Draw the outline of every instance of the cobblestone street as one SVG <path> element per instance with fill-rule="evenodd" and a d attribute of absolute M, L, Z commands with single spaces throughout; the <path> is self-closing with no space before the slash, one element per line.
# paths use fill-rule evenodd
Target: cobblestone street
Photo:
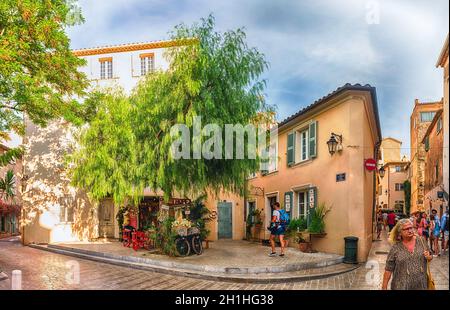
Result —
<path fill-rule="evenodd" d="M 0 267 L 11 279 L 11 271 L 17 269 L 22 270 L 23 278 L 22 289 L 100 289 L 104 290 L 119 289 L 150 289 L 159 290 L 164 289 L 181 290 L 185 289 L 200 290 L 227 290 L 231 289 L 242 290 L 282 290 L 297 289 L 301 290 L 330 289 L 334 290 L 345 289 L 379 289 L 381 277 L 384 270 L 384 261 L 388 250 L 386 241 L 375 242 L 367 264 L 351 272 L 336 276 L 323 279 L 299 282 L 267 284 L 253 284 L 209 281 L 186 277 L 163 274 L 117 266 L 62 255 L 22 246 L 18 241 L 9 241 L 4 239 L 0 241 Z M 443 257 L 433 259 L 432 270 L 438 289 L 449 289 L 448 282 L 449 267 L 448 252 Z M 75 265 L 79 265 L 79 284 L 74 283 L 71 271 Z M 0 281 L 0 289 L 11 289 L 10 279 Z"/>

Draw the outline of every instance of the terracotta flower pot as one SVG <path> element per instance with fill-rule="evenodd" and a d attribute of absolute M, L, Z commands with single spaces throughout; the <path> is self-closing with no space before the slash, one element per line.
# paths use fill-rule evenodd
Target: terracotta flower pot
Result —
<path fill-rule="evenodd" d="M 307 253 L 311 252 L 311 243 L 309 242 L 300 242 L 298 243 L 299 247 L 299 250 L 302 252 Z"/>

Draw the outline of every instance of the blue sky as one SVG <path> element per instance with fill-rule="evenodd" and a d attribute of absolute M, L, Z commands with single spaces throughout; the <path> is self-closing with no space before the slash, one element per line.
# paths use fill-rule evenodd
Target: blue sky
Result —
<path fill-rule="evenodd" d="M 403 141 L 404 153 L 409 155 L 409 118 L 415 98 L 424 101 L 440 100 L 443 95 L 442 69 L 435 68 L 436 61 L 448 32 L 449 16 L 449 2 L 445 0 L 422 1 L 404 0 L 325 0 L 304 1 L 270 0 L 230 0 L 226 1 L 208 0 L 83 0 L 79 2 L 86 21 L 83 25 L 73 27 L 68 30 L 72 48 L 79 48 L 167 39 L 167 32 L 180 23 L 192 24 L 212 12 L 216 18 L 218 31 L 245 27 L 249 44 L 256 47 L 265 54 L 270 66 L 264 77 L 268 80 L 267 94 L 269 103 L 278 106 L 278 120 L 283 119 L 347 82 L 364 84 L 368 83 L 377 88 L 378 100 L 383 137 L 391 136 Z"/>

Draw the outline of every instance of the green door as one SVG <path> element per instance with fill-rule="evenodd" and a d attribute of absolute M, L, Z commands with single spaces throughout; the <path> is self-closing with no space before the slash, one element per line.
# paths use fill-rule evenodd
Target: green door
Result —
<path fill-rule="evenodd" d="M 228 202 L 219 202 L 218 205 L 218 237 L 219 239 L 226 238 L 232 238 L 232 203 Z"/>

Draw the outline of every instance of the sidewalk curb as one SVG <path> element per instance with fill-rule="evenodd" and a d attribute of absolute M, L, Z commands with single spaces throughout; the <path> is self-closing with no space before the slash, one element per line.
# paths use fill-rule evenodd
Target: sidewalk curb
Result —
<path fill-rule="evenodd" d="M 302 270 L 326 267 L 343 263 L 343 257 L 341 256 L 318 262 L 305 262 L 297 264 L 292 264 L 281 266 L 255 267 L 222 267 L 203 265 L 204 266 L 180 262 L 162 261 L 142 257 L 128 256 L 99 252 L 82 249 L 50 244 L 46 247 L 50 249 L 55 249 L 104 258 L 135 263 L 145 264 L 157 267 L 187 270 L 197 272 L 201 272 L 225 274 L 242 274 L 277 273 L 298 271 Z"/>
<path fill-rule="evenodd" d="M 196 278 L 206 280 L 230 282 L 251 283 L 268 283 L 291 282 L 297 282 L 318 279 L 327 278 L 352 271 L 361 266 L 357 265 L 348 266 L 344 269 L 325 273 L 321 273 L 300 275 L 284 274 L 280 273 L 276 274 L 272 273 L 258 274 L 237 274 L 232 272 L 220 274 L 208 271 L 192 270 L 180 269 L 179 266 L 175 267 L 169 267 L 154 265 L 148 263 L 136 262 L 125 260 L 110 258 L 105 255 L 90 255 L 90 254 L 66 250 L 61 247 L 55 246 L 29 245 L 30 247 L 59 254 L 71 256 L 109 264 L 131 268 L 144 270 L 166 274 Z M 83 252 L 91 252 L 85 250 Z M 99 254 L 104 253 L 95 252 Z"/>

